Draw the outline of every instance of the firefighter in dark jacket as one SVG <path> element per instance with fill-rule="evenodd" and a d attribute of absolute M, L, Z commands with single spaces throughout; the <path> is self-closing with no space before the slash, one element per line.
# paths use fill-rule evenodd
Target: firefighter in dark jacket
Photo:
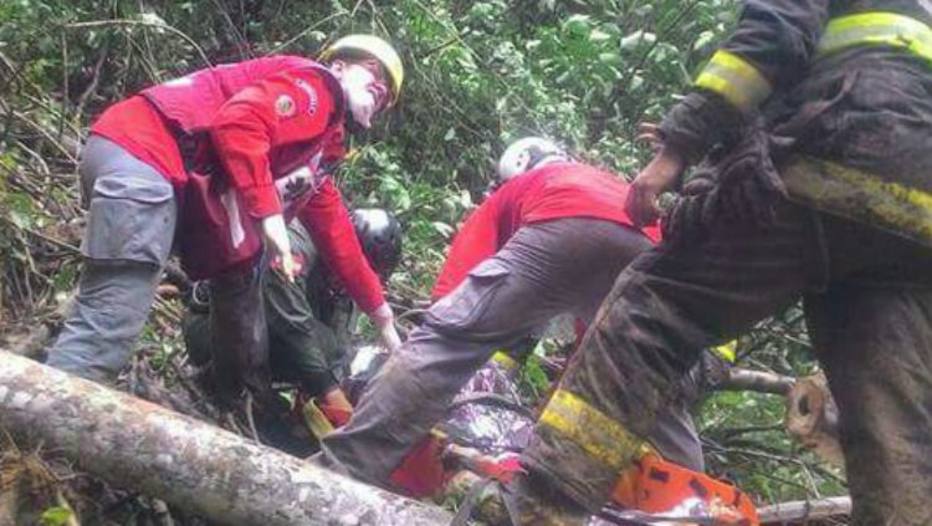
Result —
<path fill-rule="evenodd" d="M 645 439 L 654 427 L 656 414 L 676 395 L 677 380 L 699 357 L 698 349 L 733 338 L 765 317 L 803 298 L 815 352 L 825 370 L 840 411 L 840 425 L 853 504 L 852 525 L 932 525 L 932 361 L 932 28 L 932 3 L 925 1 L 747 0 L 736 29 L 701 72 L 691 93 L 670 111 L 659 127 L 644 129 L 659 151 L 633 184 L 625 206 L 637 224 L 647 224 L 658 217 L 657 194 L 680 183 L 685 167 L 700 162 L 697 172 L 680 188 L 681 200 L 666 215 L 664 243 L 639 257 L 621 274 L 550 403 L 542 413 L 522 462 L 530 472 L 510 489 L 522 522 L 528 524 L 583 524 L 585 516 L 600 509 L 619 477 L 631 471 L 649 453 Z"/>

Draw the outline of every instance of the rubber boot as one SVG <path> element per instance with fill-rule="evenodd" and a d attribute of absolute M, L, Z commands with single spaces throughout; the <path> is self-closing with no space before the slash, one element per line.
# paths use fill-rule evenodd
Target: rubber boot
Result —
<path fill-rule="evenodd" d="M 328 434 L 334 431 L 334 426 L 317 404 L 315 399 L 310 399 L 301 406 L 302 415 L 305 423 L 313 436 L 319 440 Z"/>
<path fill-rule="evenodd" d="M 335 387 L 323 395 L 318 402 L 320 409 L 327 418 L 334 428 L 343 426 L 348 422 L 353 413 L 353 407 L 340 387 Z"/>
<path fill-rule="evenodd" d="M 300 393 L 296 401 L 296 406 L 300 408 L 304 422 L 313 435 L 319 440 L 325 435 L 346 424 L 352 415 L 353 408 L 342 390 L 338 387 L 335 387 L 323 395 L 315 398 L 310 398 Z"/>
<path fill-rule="evenodd" d="M 390 476 L 390 482 L 397 488 L 409 496 L 416 498 L 430 497 L 439 493 L 444 486 L 450 474 L 446 472 L 443 460 L 443 454 L 447 443 L 442 433 L 432 431 L 428 436 L 415 446 L 405 458 L 400 466 L 394 470 Z"/>

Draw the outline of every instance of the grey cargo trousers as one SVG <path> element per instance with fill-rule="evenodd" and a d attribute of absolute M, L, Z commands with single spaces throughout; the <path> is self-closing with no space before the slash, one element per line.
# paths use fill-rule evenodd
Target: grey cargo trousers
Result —
<path fill-rule="evenodd" d="M 47 364 L 98 382 L 112 379 L 130 359 L 133 345 L 145 322 L 154 298 L 161 270 L 169 256 L 174 238 L 177 215 L 177 206 L 172 186 L 161 174 L 117 145 L 93 134 L 83 149 L 79 172 L 83 197 L 88 208 L 86 232 L 82 245 L 84 264 L 75 304 L 48 356 Z"/>
<path fill-rule="evenodd" d="M 153 168 L 103 137 L 91 135 L 84 148 L 79 171 L 84 199 L 88 206 L 87 227 L 82 246 L 84 265 L 75 304 L 48 356 L 47 364 L 76 375 L 100 382 L 112 381 L 131 358 L 134 344 L 149 314 L 162 270 L 171 252 L 178 214 L 178 206 L 172 185 Z M 211 304 L 212 349 L 224 349 L 214 357 L 218 387 L 223 399 L 231 399 L 246 385 L 262 396 L 269 391 L 267 345 L 259 271 L 222 274 L 211 279 Z"/>
<path fill-rule="evenodd" d="M 384 485 L 412 448 L 445 416 L 450 402 L 477 369 L 487 361 L 496 349 L 510 346 L 557 315 L 567 312 L 589 322 L 620 271 L 637 255 L 650 247 L 650 242 L 638 232 L 610 222 L 594 219 L 568 218 L 522 227 L 496 254 L 479 264 L 459 287 L 431 307 L 422 326 L 414 330 L 399 352 L 393 355 L 369 385 L 348 425 L 323 438 L 322 445 L 327 461 L 357 477 Z M 672 404 L 660 417 L 661 422 L 651 436 L 652 443 L 669 459 L 701 471 L 702 459 L 699 442 L 685 404 Z"/>

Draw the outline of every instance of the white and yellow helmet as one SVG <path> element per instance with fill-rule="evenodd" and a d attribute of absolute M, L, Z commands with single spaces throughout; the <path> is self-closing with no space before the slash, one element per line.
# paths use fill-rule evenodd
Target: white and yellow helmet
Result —
<path fill-rule="evenodd" d="M 373 35 L 361 34 L 352 34 L 339 39 L 323 50 L 319 58 L 323 61 L 329 61 L 342 56 L 352 56 L 362 54 L 370 56 L 379 61 L 388 75 L 392 94 L 389 105 L 393 105 L 400 95 L 404 78 L 404 70 L 402 61 L 396 50 L 386 41 Z"/>
<path fill-rule="evenodd" d="M 569 160 L 569 156 L 565 150 L 554 141 L 541 137 L 532 136 L 519 139 L 507 147 L 500 159 L 498 165 L 498 174 L 499 182 L 503 183 L 510 179 L 546 162 L 561 161 Z"/>

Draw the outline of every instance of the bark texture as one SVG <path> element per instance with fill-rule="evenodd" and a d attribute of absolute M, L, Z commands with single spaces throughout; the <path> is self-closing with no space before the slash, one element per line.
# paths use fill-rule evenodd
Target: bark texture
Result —
<path fill-rule="evenodd" d="M 80 379 L 11 353 L 0 351 L 0 425 L 13 433 L 62 451 L 88 472 L 119 486 L 157 496 L 186 510 L 224 524 L 276 526 L 281 525 L 429 525 L 449 523 L 450 516 L 441 509 L 406 499 L 352 480 L 302 460 L 250 442 L 231 433 L 89 381 Z"/>

